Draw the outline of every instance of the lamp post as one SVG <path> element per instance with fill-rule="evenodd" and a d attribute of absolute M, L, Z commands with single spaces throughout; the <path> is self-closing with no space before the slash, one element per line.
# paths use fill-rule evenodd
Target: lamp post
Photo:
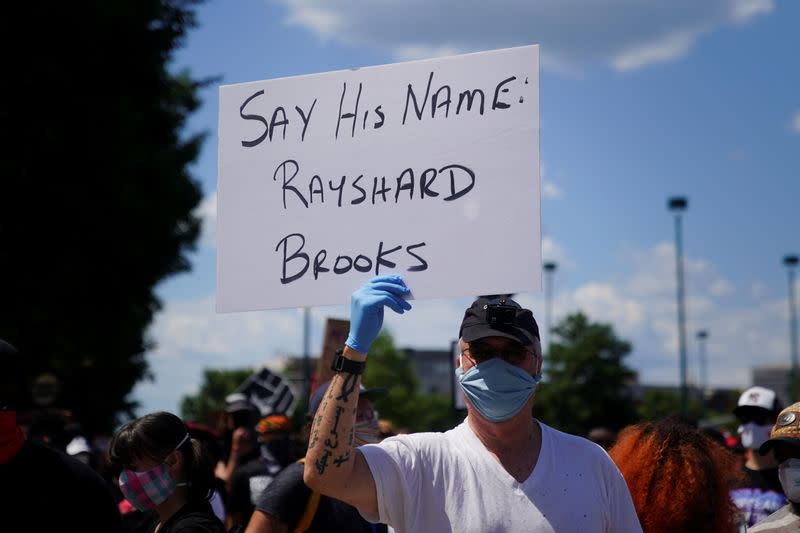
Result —
<path fill-rule="evenodd" d="M 308 399 L 310 395 L 311 385 L 310 341 L 310 307 L 303 307 L 303 361 L 304 383 L 304 398 Z"/>
<path fill-rule="evenodd" d="M 707 389 L 707 365 L 705 343 L 709 333 L 705 330 L 698 330 L 696 336 L 698 343 L 698 357 L 700 365 L 700 385 L 703 390 Z"/>
<path fill-rule="evenodd" d="M 558 264 L 554 262 L 545 262 L 543 266 L 545 274 L 545 305 L 547 341 L 547 352 L 549 355 L 551 340 L 551 330 L 552 310 L 551 308 L 552 304 L 553 276 Z"/>
<path fill-rule="evenodd" d="M 702 404 L 703 412 L 705 415 L 705 409 L 706 391 L 708 390 L 707 375 L 706 342 L 709 333 L 705 330 L 699 330 L 696 334 L 698 345 L 698 357 L 700 365 L 700 381 Z"/>
<path fill-rule="evenodd" d="M 668 209 L 674 213 L 675 229 L 676 264 L 677 285 L 678 323 L 680 367 L 680 413 L 686 416 L 688 395 L 687 386 L 687 367 L 685 321 L 684 285 L 683 274 L 682 241 L 681 214 L 688 208 L 688 200 L 684 197 L 671 197 L 668 201 Z"/>
<path fill-rule="evenodd" d="M 794 270 L 797 266 L 799 260 L 797 255 L 788 255 L 783 258 L 783 263 L 787 267 L 789 296 L 789 308 L 791 363 L 791 376 L 790 387 L 791 401 L 796 401 L 797 395 L 798 362 L 797 315 L 795 299 L 794 281 L 795 279 Z"/>

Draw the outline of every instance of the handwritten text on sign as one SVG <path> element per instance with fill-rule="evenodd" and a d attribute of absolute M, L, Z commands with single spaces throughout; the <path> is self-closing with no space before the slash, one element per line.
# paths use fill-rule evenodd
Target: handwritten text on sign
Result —
<path fill-rule="evenodd" d="M 387 273 L 403 273 L 416 299 L 523 291 L 540 288 L 538 46 L 528 46 L 438 59 L 223 86 L 220 90 L 218 197 L 218 265 L 217 310 L 232 311 L 347 303 L 353 290 L 371 276 Z"/>

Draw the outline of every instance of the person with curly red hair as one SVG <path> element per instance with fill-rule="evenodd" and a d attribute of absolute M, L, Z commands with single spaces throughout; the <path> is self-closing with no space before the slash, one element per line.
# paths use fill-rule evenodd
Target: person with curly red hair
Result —
<path fill-rule="evenodd" d="M 644 533 L 657 533 L 661 532 L 730 533 L 736 530 L 738 512 L 730 497 L 730 487 L 739 474 L 735 457 L 727 450 L 680 417 L 673 416 L 656 421 L 637 424 L 623 429 L 609 453 L 626 480 Z"/>

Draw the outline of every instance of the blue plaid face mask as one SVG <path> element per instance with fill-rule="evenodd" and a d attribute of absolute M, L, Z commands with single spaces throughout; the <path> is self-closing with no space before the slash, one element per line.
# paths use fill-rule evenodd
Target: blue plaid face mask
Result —
<path fill-rule="evenodd" d="M 141 511 L 149 510 L 164 502 L 167 498 L 175 492 L 177 486 L 185 486 L 189 483 L 176 484 L 169 472 L 166 464 L 163 463 L 153 468 L 142 472 L 124 469 L 119 476 L 119 487 L 125 498 L 135 507 Z M 177 447 L 176 451 L 189 437 L 188 433 Z"/>
<path fill-rule="evenodd" d="M 459 366 L 456 370 L 460 385 L 470 402 L 482 417 L 493 422 L 500 422 L 510 419 L 524 407 L 535 390 L 541 378 L 532 376 L 526 371 L 499 358 L 495 357 L 482 362 L 471 368 L 466 372 Z"/>

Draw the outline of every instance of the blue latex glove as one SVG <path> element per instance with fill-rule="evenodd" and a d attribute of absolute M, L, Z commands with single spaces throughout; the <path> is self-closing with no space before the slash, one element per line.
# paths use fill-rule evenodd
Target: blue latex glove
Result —
<path fill-rule="evenodd" d="M 373 278 L 352 294 L 351 303 L 350 329 L 346 344 L 352 349 L 363 354 L 367 354 L 371 345 L 381 330 L 384 314 L 384 306 L 388 307 L 399 314 L 411 309 L 411 305 L 402 298 L 409 294 L 410 290 L 405 284 L 401 276 L 395 275 L 381 275 Z"/>

